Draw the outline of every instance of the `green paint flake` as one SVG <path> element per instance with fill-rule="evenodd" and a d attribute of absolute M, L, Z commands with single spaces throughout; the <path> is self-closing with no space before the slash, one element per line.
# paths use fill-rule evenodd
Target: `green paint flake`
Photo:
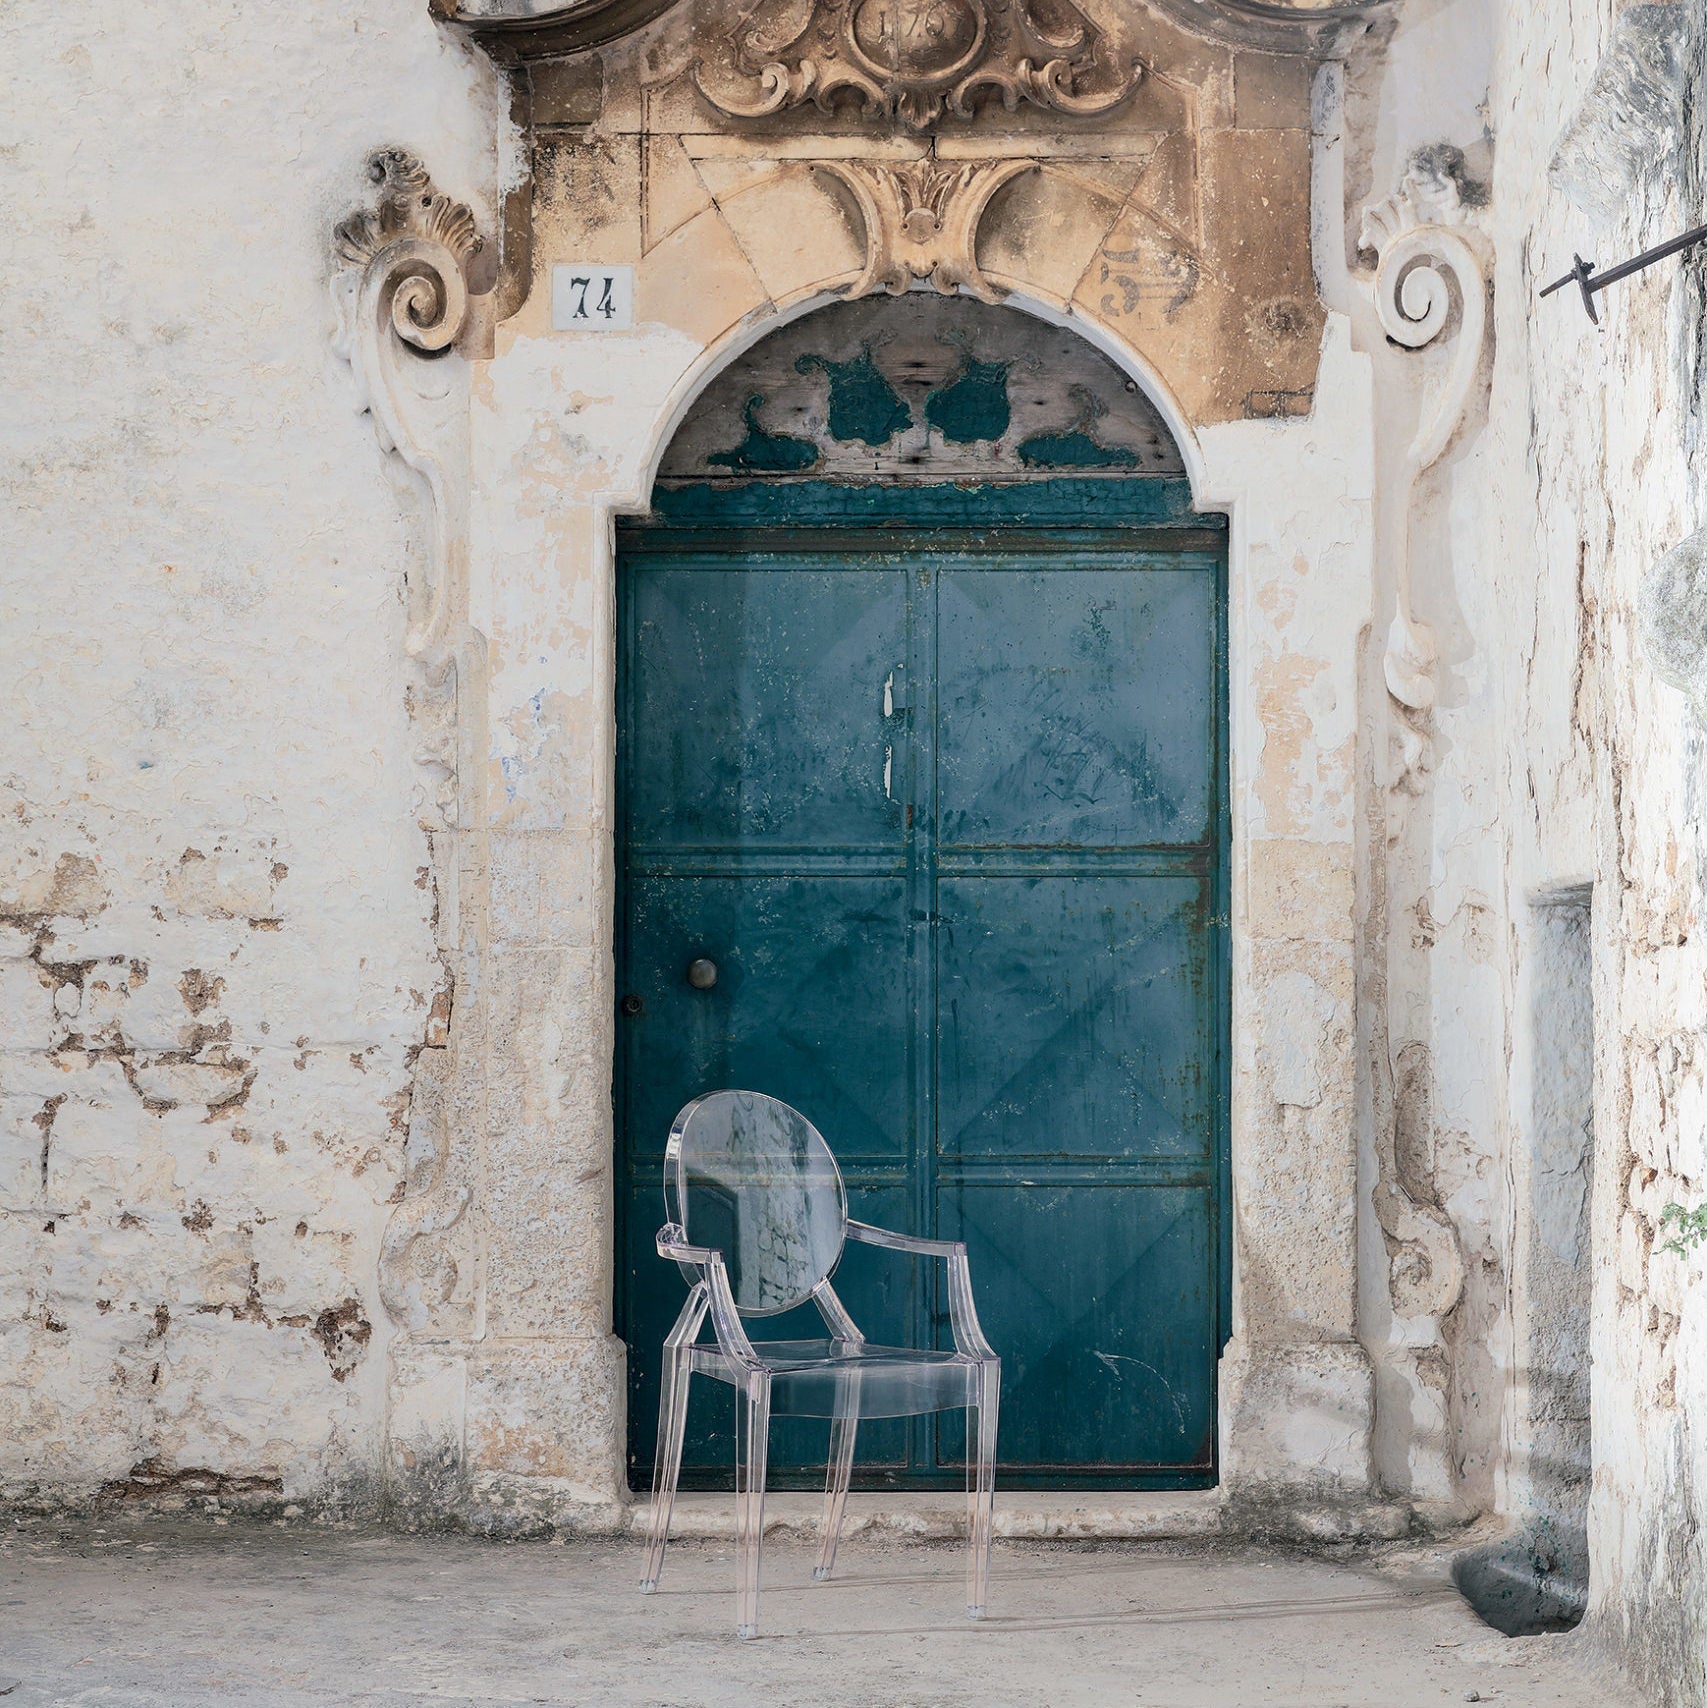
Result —
<path fill-rule="evenodd" d="M 1105 469 L 1127 469 L 1137 467 L 1138 453 L 1129 447 L 1101 444 L 1086 431 L 1076 428 L 1065 432 L 1036 434 L 1020 443 L 1017 452 L 1023 466 L 1041 468 Z"/>
<path fill-rule="evenodd" d="M 1007 388 L 1008 362 L 985 363 L 967 356 L 962 372 L 947 385 L 929 394 L 925 406 L 926 420 L 950 442 L 962 444 L 999 440 L 1007 431 L 1011 417 Z"/>
<path fill-rule="evenodd" d="M 868 344 L 847 362 L 834 362 L 818 354 L 807 353 L 796 359 L 795 370 L 803 375 L 819 369 L 829 380 L 827 427 L 832 438 L 843 443 L 858 440 L 872 447 L 881 446 L 912 424 L 911 411 L 876 366 Z"/>
<path fill-rule="evenodd" d="M 750 473 L 795 473 L 811 469 L 819 459 L 818 448 L 810 441 L 783 434 L 770 434 L 758 423 L 757 412 L 763 400 L 759 395 L 748 397 L 743 409 L 743 417 L 747 431 L 745 441 L 732 449 L 709 454 L 706 459 L 708 464 Z"/>
<path fill-rule="evenodd" d="M 1065 431 L 1037 433 L 1022 441 L 1016 452 L 1025 467 L 1081 469 L 1131 469 L 1139 465 L 1139 454 L 1129 447 L 1102 443 L 1095 435 L 1095 423 L 1107 414 L 1106 406 L 1087 388 L 1075 385 L 1070 392 L 1079 407 L 1078 415 Z"/>

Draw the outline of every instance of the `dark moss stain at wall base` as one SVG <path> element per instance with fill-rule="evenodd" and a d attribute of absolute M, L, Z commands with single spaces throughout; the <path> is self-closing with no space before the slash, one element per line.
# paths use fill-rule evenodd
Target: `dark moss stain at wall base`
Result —
<path fill-rule="evenodd" d="M 742 411 L 747 434 L 742 443 L 729 450 L 711 453 L 705 458 L 708 464 L 750 473 L 797 473 L 809 470 L 820 460 L 817 448 L 809 441 L 782 434 L 769 434 L 759 423 L 756 415 L 763 399 L 755 395 L 748 398 Z"/>
<path fill-rule="evenodd" d="M 1008 362 L 981 362 L 968 356 L 963 370 L 953 381 L 928 395 L 925 406 L 926 420 L 950 442 L 961 444 L 1002 439 L 1010 424 L 1011 412 L 1007 390 Z"/>
<path fill-rule="evenodd" d="M 873 361 L 869 345 L 864 345 L 857 355 L 841 363 L 813 353 L 802 354 L 795 362 L 796 371 L 804 375 L 818 369 L 826 375 L 830 384 L 826 426 L 832 438 L 844 443 L 857 440 L 871 446 L 881 446 L 912 424 L 911 411 Z"/>

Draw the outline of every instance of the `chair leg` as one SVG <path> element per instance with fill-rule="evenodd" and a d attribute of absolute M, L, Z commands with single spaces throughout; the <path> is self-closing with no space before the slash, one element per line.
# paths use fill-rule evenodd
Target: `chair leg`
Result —
<path fill-rule="evenodd" d="M 976 1405 L 968 1408 L 966 1448 L 969 1542 L 967 1570 L 968 1613 L 973 1619 L 984 1618 L 987 1604 L 989 1551 L 991 1538 L 1000 1386 L 1000 1364 L 993 1361 L 983 1364 L 978 1373 Z"/>
<path fill-rule="evenodd" d="M 857 1410 L 839 1416 L 833 1420 L 826 1484 L 826 1499 L 820 1553 L 813 1575 L 815 1581 L 822 1582 L 829 1579 L 833 1571 L 850 1482 L 855 1449 L 858 1419 Z"/>
<path fill-rule="evenodd" d="M 770 1405 L 769 1380 L 763 1374 L 750 1378 L 750 1386 L 736 1395 L 736 1456 L 738 1564 L 737 1635 L 745 1639 L 757 1636 L 757 1632 Z"/>
<path fill-rule="evenodd" d="M 643 1593 L 654 1593 L 661 1573 L 683 1451 L 689 1385 L 692 1372 L 687 1359 L 675 1349 L 667 1348 L 663 1367 L 656 1462 L 645 1573 L 640 1587 Z"/>

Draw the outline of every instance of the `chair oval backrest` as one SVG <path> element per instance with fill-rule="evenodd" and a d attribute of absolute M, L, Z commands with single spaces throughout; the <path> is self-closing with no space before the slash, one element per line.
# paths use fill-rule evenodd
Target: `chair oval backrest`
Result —
<path fill-rule="evenodd" d="M 665 1184 L 669 1219 L 683 1226 L 689 1244 L 717 1249 L 723 1256 L 737 1310 L 750 1315 L 776 1314 L 804 1303 L 837 1266 L 845 1239 L 847 1204 L 841 1175 L 829 1147 L 810 1121 L 786 1103 L 760 1093 L 726 1089 L 687 1103 L 673 1122 L 666 1155 Z"/>

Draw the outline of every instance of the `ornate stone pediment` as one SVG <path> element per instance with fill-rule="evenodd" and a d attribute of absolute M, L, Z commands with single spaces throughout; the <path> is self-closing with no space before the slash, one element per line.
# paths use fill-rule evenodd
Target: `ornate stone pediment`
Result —
<path fill-rule="evenodd" d="M 810 102 L 827 111 L 846 100 L 871 117 L 899 117 L 910 129 L 923 130 L 946 115 L 966 120 L 992 98 L 1012 112 L 1023 102 L 1076 117 L 1105 113 L 1124 101 L 1138 85 L 1143 71 L 1135 61 L 1117 65 L 1102 54 L 1103 32 L 1069 0 L 808 0 L 769 0 L 750 12 L 735 34 L 733 63 L 710 70 L 703 59 L 694 76 L 702 93 L 720 111 L 732 117 L 759 118 Z"/>
<path fill-rule="evenodd" d="M 691 0 L 428 0 L 435 16 L 469 31 L 500 64 L 575 53 L 616 41 Z M 1156 5 L 1196 33 L 1215 39 L 1282 53 L 1330 54 L 1397 6 L 1399 0 L 1153 0 Z M 915 63 L 950 50 L 964 35 L 969 12 L 985 15 L 1011 8 L 1025 19 L 1040 17 L 1039 45 L 1028 49 L 1031 70 L 1042 75 L 1062 54 L 1059 44 L 1071 38 L 1071 25 L 1064 34 L 1057 17 L 1078 16 L 1068 0 L 985 0 L 966 6 L 887 0 L 881 10 L 901 18 L 902 33 L 893 49 L 880 49 L 872 79 L 881 86 L 908 61 Z M 1068 50 L 1068 97 L 1077 97 L 1085 69 Z M 773 64 L 790 64 L 774 52 L 762 55 L 748 70 L 755 76 Z M 1009 106 L 1038 97 L 1022 92 L 1004 97 Z M 886 26 L 868 20 L 866 31 L 878 35 Z M 777 51 L 788 44 L 787 36 L 775 36 Z M 802 49 L 819 63 L 822 50 Z M 809 36 L 816 18 L 801 33 Z M 813 90 L 800 98 L 819 98 Z"/>

